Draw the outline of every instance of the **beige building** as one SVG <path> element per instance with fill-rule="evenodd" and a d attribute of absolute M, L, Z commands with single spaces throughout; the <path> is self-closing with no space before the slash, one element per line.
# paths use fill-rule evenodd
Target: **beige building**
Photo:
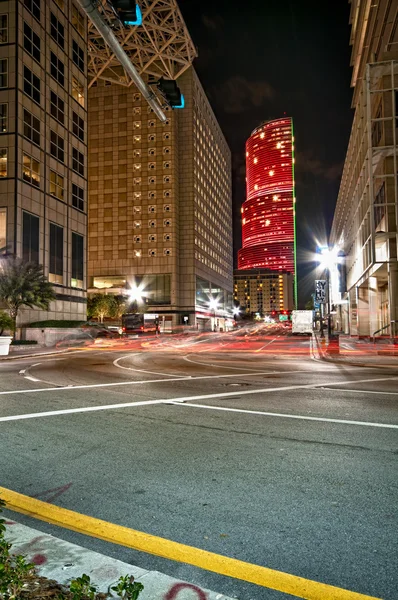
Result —
<path fill-rule="evenodd" d="M 89 291 L 127 295 L 130 289 L 138 286 L 142 295 L 142 309 L 159 315 L 161 326 L 167 331 L 182 323 L 202 329 L 226 326 L 224 320 L 231 313 L 233 280 L 232 251 L 231 162 L 229 149 L 195 71 L 191 66 L 179 77 L 178 84 L 185 97 L 185 109 L 179 110 L 167 109 L 168 120 L 164 125 L 158 120 L 134 86 L 128 88 L 99 80 L 89 90 L 89 233 L 88 256 Z M 217 306 L 210 309 L 211 299 L 217 300 Z"/>
<path fill-rule="evenodd" d="M 21 313 L 20 323 L 53 318 L 86 319 L 86 284 L 85 263 L 86 241 L 87 166 L 86 79 L 87 60 L 86 51 L 86 19 L 71 0 L 28 0 L 0 2 L 0 247 L 8 246 L 9 250 L 25 260 L 35 261 L 43 265 L 45 275 L 54 283 L 57 300 L 51 303 L 49 311 L 25 311 Z"/>
<path fill-rule="evenodd" d="M 352 80 L 355 114 L 331 234 L 331 244 L 340 247 L 346 256 L 346 291 L 340 295 L 338 281 L 332 277 L 332 303 L 336 305 L 337 319 L 345 331 L 358 336 L 388 335 L 392 337 L 398 335 L 398 264 L 397 260 L 398 184 L 397 178 L 398 166 L 397 129 L 398 107 L 398 50 L 397 3 L 384 0 L 374 3 L 367 0 L 352 0 L 351 13 L 352 32 L 351 36 L 353 75 Z"/>
<path fill-rule="evenodd" d="M 261 316 L 284 313 L 284 311 L 290 312 L 294 307 L 294 295 L 293 291 L 294 283 L 294 277 L 291 273 L 274 271 L 262 269 L 258 270 L 254 269 L 250 270 L 234 270 L 234 299 L 244 313 L 253 315 L 257 313 Z"/>

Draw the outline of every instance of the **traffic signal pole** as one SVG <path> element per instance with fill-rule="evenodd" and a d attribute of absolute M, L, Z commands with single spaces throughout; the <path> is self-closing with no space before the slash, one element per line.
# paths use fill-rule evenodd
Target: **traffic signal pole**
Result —
<path fill-rule="evenodd" d="M 97 9 L 96 4 L 91 0 L 79 0 L 79 4 L 85 12 L 87 16 L 94 25 L 121 64 L 130 76 L 133 81 L 148 103 L 162 123 L 166 122 L 167 117 L 157 101 L 156 96 L 147 86 L 137 71 L 108 24 L 106 22 L 101 14 Z"/>

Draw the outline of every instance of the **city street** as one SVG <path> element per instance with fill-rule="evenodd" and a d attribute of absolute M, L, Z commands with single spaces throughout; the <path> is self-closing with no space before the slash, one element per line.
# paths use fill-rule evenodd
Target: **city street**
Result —
<path fill-rule="evenodd" d="M 393 600 L 398 589 L 397 558 L 398 369 L 382 362 L 361 366 L 321 361 L 313 337 L 293 337 L 287 328 L 278 325 L 218 333 L 166 336 L 117 341 L 104 340 L 91 347 L 70 349 L 68 353 L 0 361 L 0 451 L 2 455 L 0 485 L 82 513 L 216 553 L 373 596 Z M 243 600 L 292 598 L 286 595 L 175 562 L 119 547 L 13 513 L 13 518 L 41 530 L 148 569 L 154 569 Z"/>

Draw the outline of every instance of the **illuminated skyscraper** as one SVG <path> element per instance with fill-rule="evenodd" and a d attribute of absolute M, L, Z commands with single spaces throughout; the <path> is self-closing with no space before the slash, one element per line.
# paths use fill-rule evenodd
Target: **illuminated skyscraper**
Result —
<path fill-rule="evenodd" d="M 253 131 L 246 144 L 247 198 L 242 207 L 242 247 L 238 255 L 238 269 L 265 269 L 295 273 L 295 241 L 294 180 L 294 143 L 292 118 L 288 117 L 265 122 Z"/>

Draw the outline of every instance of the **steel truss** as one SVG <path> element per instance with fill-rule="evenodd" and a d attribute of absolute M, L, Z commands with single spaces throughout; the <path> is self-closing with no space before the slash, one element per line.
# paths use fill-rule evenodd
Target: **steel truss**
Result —
<path fill-rule="evenodd" d="M 164 77 L 170 79 L 177 79 L 192 63 L 197 54 L 196 50 L 179 9 L 176 0 L 140 0 L 143 19 L 142 25 L 124 28 L 115 17 L 115 13 L 111 5 L 105 0 L 99 0 L 97 8 L 111 27 L 114 34 L 140 75 L 146 74 L 157 78 Z M 91 21 L 88 21 L 88 78 L 90 87 L 99 79 L 130 87 L 133 81 Z"/>

